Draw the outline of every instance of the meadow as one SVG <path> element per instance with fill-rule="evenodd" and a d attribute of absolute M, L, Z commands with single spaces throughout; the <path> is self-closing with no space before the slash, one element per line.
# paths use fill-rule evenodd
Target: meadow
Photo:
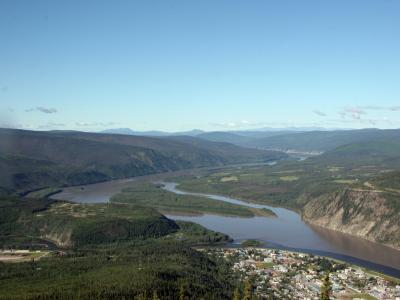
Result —
<path fill-rule="evenodd" d="M 229 216 L 246 217 L 252 217 L 256 214 L 265 216 L 274 214 L 268 211 L 246 207 L 221 201 L 217 201 L 203 197 L 188 195 L 179 195 L 162 189 L 159 184 L 147 183 L 142 183 L 138 184 L 134 184 L 132 187 L 124 189 L 121 193 L 117 194 L 111 198 L 111 203 L 119 203 L 139 205 L 145 207 L 152 207 L 162 212 L 169 213 L 194 214 L 213 214 Z"/>

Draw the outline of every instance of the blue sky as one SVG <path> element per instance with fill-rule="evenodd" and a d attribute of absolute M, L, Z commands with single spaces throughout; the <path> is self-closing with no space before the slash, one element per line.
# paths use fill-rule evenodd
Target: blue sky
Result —
<path fill-rule="evenodd" d="M 334 128 L 361 128 L 365 127 L 400 128 L 400 1 L 337 0 L 333 1 L 233 1 L 207 0 L 195 1 L 87 1 L 37 1 L 1 0 L 0 8 L 0 126 L 46 130 L 52 129 L 100 130 L 105 128 L 128 127 L 137 130 L 159 130 L 176 131 L 197 128 L 208 130 L 224 130 L 266 127 L 311 126 Z"/>

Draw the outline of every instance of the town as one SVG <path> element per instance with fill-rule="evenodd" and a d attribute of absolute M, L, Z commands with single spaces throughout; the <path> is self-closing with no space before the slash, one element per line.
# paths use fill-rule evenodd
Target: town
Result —
<path fill-rule="evenodd" d="M 252 248 L 212 248 L 199 250 L 212 256 L 226 260 L 234 272 L 241 281 L 251 280 L 254 287 L 254 292 L 256 296 L 262 299 L 319 299 L 324 285 L 324 279 L 328 274 L 329 278 L 330 299 L 400 299 L 400 281 L 392 278 L 374 273 L 348 264 L 309 254 L 272 249 Z"/>

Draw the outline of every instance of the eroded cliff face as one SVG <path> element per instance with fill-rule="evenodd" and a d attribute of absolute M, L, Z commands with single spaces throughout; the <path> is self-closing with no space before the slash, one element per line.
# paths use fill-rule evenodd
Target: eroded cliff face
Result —
<path fill-rule="evenodd" d="M 396 196 L 380 191 L 346 189 L 334 193 L 326 194 L 311 200 L 303 207 L 303 216 L 304 220 L 312 224 L 364 238 L 371 241 L 381 243 L 396 249 L 400 250 L 400 217 L 397 204 L 400 200 L 400 195 Z"/>

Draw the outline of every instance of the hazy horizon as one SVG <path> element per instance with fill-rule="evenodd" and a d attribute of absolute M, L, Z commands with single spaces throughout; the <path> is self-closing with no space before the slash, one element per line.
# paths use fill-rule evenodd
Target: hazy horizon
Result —
<path fill-rule="evenodd" d="M 295 126 L 291 127 L 268 127 L 258 128 L 236 129 L 226 129 L 206 130 L 199 128 L 195 128 L 177 131 L 171 131 L 158 129 L 138 130 L 134 128 L 124 127 L 114 127 L 99 129 L 71 128 L 25 128 L 6 126 L 4 127 L 0 127 L 0 129 L 15 129 L 19 130 L 42 131 L 77 131 L 95 133 L 111 133 L 124 134 L 124 130 L 128 132 L 125 134 L 139 134 L 157 135 L 157 133 L 162 134 L 178 134 L 189 133 L 195 135 L 203 133 L 222 132 L 230 133 L 243 132 L 291 132 L 301 132 L 324 131 L 339 131 L 362 130 L 398 130 L 399 128 L 388 128 L 366 127 L 361 128 L 327 127 L 300 127 Z"/>

